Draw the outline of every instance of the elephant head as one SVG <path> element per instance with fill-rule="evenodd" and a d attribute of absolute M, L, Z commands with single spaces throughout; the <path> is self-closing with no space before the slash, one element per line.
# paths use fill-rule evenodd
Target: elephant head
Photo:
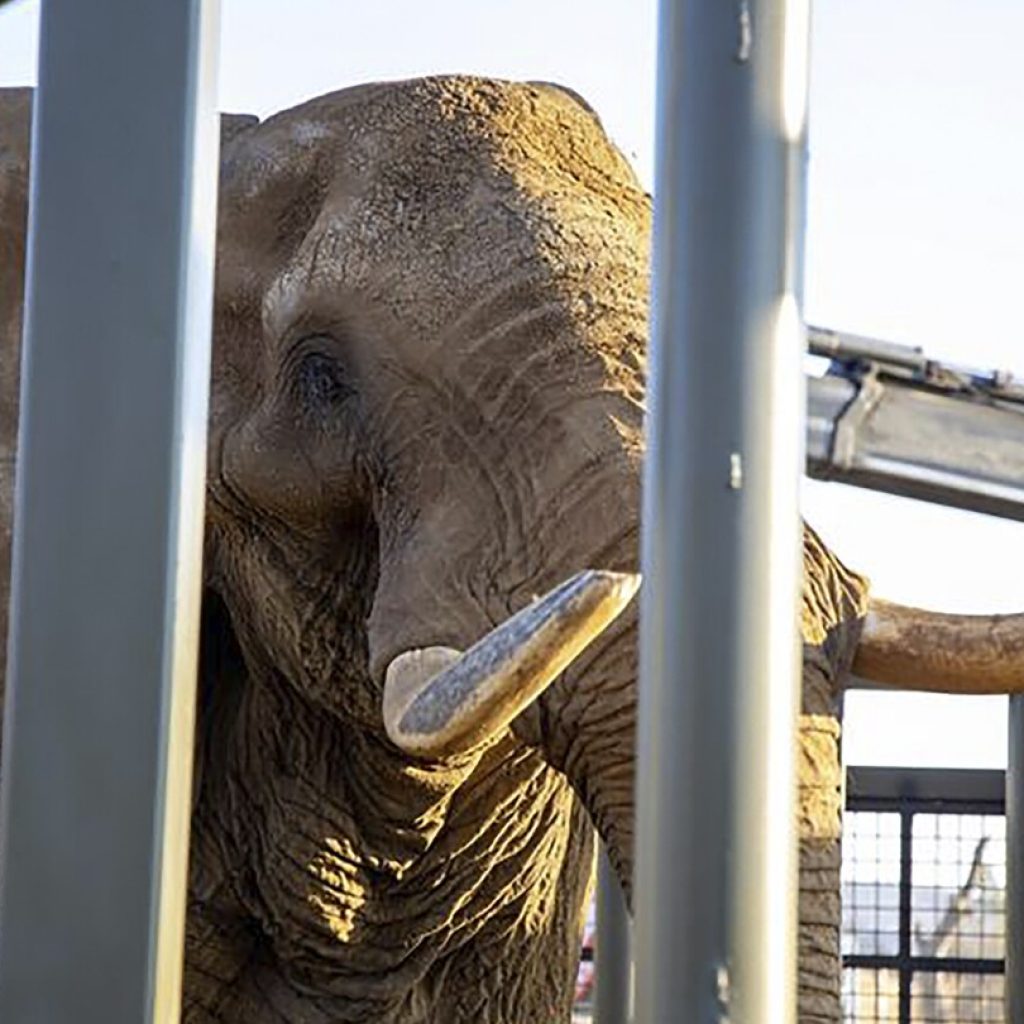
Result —
<path fill-rule="evenodd" d="M 556 89 L 435 81 L 349 90 L 242 133 L 226 148 L 223 174 L 210 444 L 211 579 L 255 572 L 241 589 L 266 601 L 247 615 L 266 647 L 294 661 L 290 671 L 340 712 L 379 722 L 380 684 L 389 663 L 404 651 L 437 644 L 463 647 L 572 572 L 598 560 L 605 569 L 634 564 L 640 443 L 648 204 L 627 167 L 572 98 Z M 362 695 L 315 675 L 316 660 L 296 646 L 303 634 L 320 648 L 327 639 L 364 646 Z M 290 622 L 318 596 L 296 590 L 320 585 L 334 589 L 328 637 Z"/>
<path fill-rule="evenodd" d="M 562 89 L 447 78 L 350 89 L 236 132 L 223 149 L 208 464 L 204 702 L 192 863 L 192 951 L 207 942 L 230 946 L 207 922 L 248 918 L 274 967 L 256 972 L 278 1005 L 291 1006 L 301 989 L 322 993 L 331 1019 L 537 1020 L 539 1000 L 567 1012 L 580 902 L 589 877 L 589 831 L 572 792 L 536 737 L 508 728 L 521 706 L 622 609 L 637 561 L 649 201 L 591 113 Z M 458 749 L 409 756 L 389 738 L 384 715 L 433 665 L 446 664 L 519 611 L 526 617 L 475 655 L 501 705 L 502 724 L 463 718 Z M 594 657 L 626 665 L 632 627 L 628 618 L 591 647 Z M 208 1009 L 222 998 L 201 977 L 207 965 L 192 953 L 190 981 Z M 475 697 L 482 676 L 463 659 L 453 673 Z M 593 566 L 553 603 L 534 599 Z M 235 941 L 249 958 L 260 955 L 245 936 Z"/>
<path fill-rule="evenodd" d="M 628 890 L 633 858 L 633 764 L 636 709 L 636 604 L 626 607 L 637 573 L 650 201 L 590 110 L 572 94 L 552 86 L 441 78 L 346 89 L 266 120 L 226 119 L 223 134 L 210 422 L 202 666 L 186 958 L 186 1021 L 518 1022 L 566 1019 L 590 858 L 590 813 Z M 834 699 L 854 661 L 867 676 L 893 679 L 975 685 L 981 668 L 1010 664 L 993 686 L 1020 683 L 1021 623 L 950 621 L 869 601 L 865 580 L 845 568 L 808 527 L 804 542 L 802 778 L 802 1017 L 823 1020 L 838 1012 L 838 729 Z M 0 266 L 1 440 L 13 452 L 15 366 L 21 307 L 28 94 L 0 96 L 0 205 L 6 258 Z"/>

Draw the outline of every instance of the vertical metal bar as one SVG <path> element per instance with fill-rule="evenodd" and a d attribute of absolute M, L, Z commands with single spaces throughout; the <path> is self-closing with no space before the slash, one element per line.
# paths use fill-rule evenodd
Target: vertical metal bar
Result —
<path fill-rule="evenodd" d="M 198 614 L 218 142 L 214 107 L 217 0 L 108 0 L 104 3 L 52 0 L 43 4 L 39 87 L 35 98 L 25 337 L 14 542 L 8 701 L 4 722 L 0 915 L 0 1020 L 27 1024 L 172 1022 L 179 1018 Z"/>
<path fill-rule="evenodd" d="M 632 965 L 629 916 L 624 895 L 605 848 L 601 844 L 598 861 L 595 1024 L 628 1024 L 632 1017 Z"/>
<path fill-rule="evenodd" d="M 637 1019 L 645 1024 L 786 1024 L 794 1019 L 795 947 L 794 737 L 797 690 L 798 484 L 802 464 L 803 334 L 799 311 L 808 27 L 808 0 L 661 0 L 652 339 L 643 546 L 636 909 Z"/>
<path fill-rule="evenodd" d="M 913 972 L 909 962 L 912 955 L 911 919 L 913 876 L 913 848 L 912 833 L 913 811 L 904 804 L 900 812 L 899 924 L 899 960 L 898 1024 L 910 1024 L 911 995 Z"/>
<path fill-rule="evenodd" d="M 1006 776 L 1006 905 L 1005 995 L 1007 1024 L 1024 1024 L 1024 696 L 1010 696 L 1009 701 L 1008 730 L 1008 766 Z"/>

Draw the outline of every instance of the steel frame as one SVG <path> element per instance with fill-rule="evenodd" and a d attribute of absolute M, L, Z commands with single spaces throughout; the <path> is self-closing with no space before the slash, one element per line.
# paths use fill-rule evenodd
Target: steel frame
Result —
<path fill-rule="evenodd" d="M 197 649 L 219 127 L 214 103 L 217 0 L 108 0 L 104 3 L 47 0 L 42 11 L 39 84 L 34 100 L 25 319 L 0 824 L 0 1019 L 21 1024 L 126 1024 L 179 1019 Z"/>
<path fill-rule="evenodd" d="M 652 322 L 644 496 L 636 833 L 636 1013 L 643 1024 L 720 1024 L 788 1024 L 795 1016 L 796 845 L 793 830 L 800 523 L 797 498 L 802 461 L 803 335 L 799 310 L 809 9 L 802 0 L 753 0 L 727 4 L 696 0 L 662 0 L 660 11 Z"/>

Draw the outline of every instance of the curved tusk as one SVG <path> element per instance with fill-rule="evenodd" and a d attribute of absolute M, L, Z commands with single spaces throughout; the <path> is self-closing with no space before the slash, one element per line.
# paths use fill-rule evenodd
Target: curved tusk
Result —
<path fill-rule="evenodd" d="M 1002 694 L 1024 692 L 1024 615 L 956 615 L 933 612 L 872 599 L 863 624 L 863 629 L 852 667 L 853 673 L 870 683 L 880 683 L 890 687 L 959 694 Z"/>
<path fill-rule="evenodd" d="M 434 647 L 408 651 L 393 659 L 386 671 L 383 703 L 384 721 L 389 738 L 403 751 L 423 758 L 439 758 L 462 753 L 482 743 L 504 728 L 570 664 L 625 608 L 641 583 L 639 575 L 587 570 L 577 574 L 493 630 L 462 655 L 450 648 Z"/>

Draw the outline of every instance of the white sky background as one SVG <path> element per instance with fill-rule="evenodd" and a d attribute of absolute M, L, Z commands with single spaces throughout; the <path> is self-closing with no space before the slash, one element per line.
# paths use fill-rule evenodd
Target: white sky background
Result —
<path fill-rule="evenodd" d="M 1024 285 L 1024 65 L 1018 49 L 1024 34 L 1024 2 L 1013 0 L 814 0 L 806 318 L 813 323 L 924 346 L 930 354 L 977 367 L 1008 367 L 1024 374 L 1024 335 L 1017 296 Z M 452 71 L 564 82 L 586 96 L 648 184 L 652 179 L 656 4 L 651 0 L 380 0 L 368 5 L 327 0 L 222 0 L 221 109 L 265 115 L 317 94 L 364 81 Z M 1024 610 L 1024 526 L 832 485 L 806 483 L 804 505 L 808 518 L 849 564 L 871 576 L 878 594 L 934 608 L 967 611 Z M 846 756 L 851 763 L 998 766 L 1005 764 L 1005 700 L 855 693 L 847 699 Z M 0 86 L 35 81 L 37 0 L 21 0 L 0 10 Z"/>

